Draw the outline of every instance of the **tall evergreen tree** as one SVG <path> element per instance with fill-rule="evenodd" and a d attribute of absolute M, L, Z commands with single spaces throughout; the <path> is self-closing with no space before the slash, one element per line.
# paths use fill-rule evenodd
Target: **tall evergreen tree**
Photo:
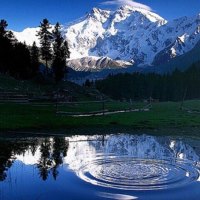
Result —
<path fill-rule="evenodd" d="M 16 78 L 21 79 L 29 79 L 31 76 L 31 61 L 30 52 L 26 44 L 24 43 L 20 43 L 20 42 L 15 44 L 13 54 L 13 62 L 10 69 L 9 73 Z"/>
<path fill-rule="evenodd" d="M 18 42 L 12 31 L 8 31 L 6 34 L 6 36 L 11 43 L 13 45 L 17 43 Z"/>
<path fill-rule="evenodd" d="M 41 54 L 42 58 L 45 62 L 46 68 L 46 74 L 48 74 L 48 63 L 52 58 L 52 50 L 51 46 L 52 42 L 52 33 L 50 32 L 51 26 L 48 20 L 49 19 L 43 19 L 43 20 L 40 24 L 40 30 L 38 32 L 37 36 L 39 36 L 41 48 Z"/>
<path fill-rule="evenodd" d="M 4 37 L 5 36 L 7 32 L 6 29 L 8 25 L 6 20 L 2 19 L 1 18 L 0 25 L 0 36 L 2 37 L 3 36 Z"/>
<path fill-rule="evenodd" d="M 39 68 L 40 64 L 39 59 L 39 51 L 38 47 L 37 47 L 35 42 L 34 41 L 30 51 L 31 58 L 31 62 L 32 76 L 34 76 L 39 73 Z"/>
<path fill-rule="evenodd" d="M 14 37 L 12 33 L 13 32 L 9 31 L 6 30 L 8 25 L 6 21 L 7 20 L 2 19 L 1 21 L 0 19 L 0 72 L 3 73 L 7 73 L 12 64 L 13 60 L 13 54 L 14 46 L 14 42 L 12 42 L 11 38 L 11 34 L 13 36 L 12 38 L 14 38 Z"/>
<path fill-rule="evenodd" d="M 53 46 L 53 63 L 52 63 L 54 75 L 55 81 L 58 82 L 64 78 L 64 76 L 66 69 L 66 59 L 70 57 L 70 54 L 67 41 L 65 41 L 62 35 L 61 31 L 61 27 L 59 23 L 56 23 L 55 27 L 53 31 L 53 41 L 54 39 Z"/>
<path fill-rule="evenodd" d="M 8 24 L 7 24 L 6 20 L 2 19 L 1 21 L 0 19 L 0 72 L 3 73 L 7 73 L 11 75 L 16 78 L 22 79 L 26 79 L 30 78 L 31 70 L 30 53 L 28 48 L 25 44 L 17 42 L 17 41 L 12 31 L 8 31 L 7 28 Z"/>

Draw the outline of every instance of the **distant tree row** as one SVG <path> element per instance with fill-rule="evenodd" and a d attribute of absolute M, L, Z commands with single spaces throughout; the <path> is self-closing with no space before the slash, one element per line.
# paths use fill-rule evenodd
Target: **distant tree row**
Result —
<path fill-rule="evenodd" d="M 114 75 L 110 75 L 104 80 L 96 81 L 95 85 L 100 91 L 115 99 L 125 99 L 140 100 L 147 99 L 151 97 L 155 99 L 159 99 L 161 101 L 178 101 L 182 100 L 185 96 L 186 99 L 191 99 L 200 98 L 200 61 L 199 63 L 194 64 L 184 72 L 177 70 L 170 74 L 161 75 L 153 73 L 145 74 L 139 73 L 127 74 L 129 73 Z"/>
<path fill-rule="evenodd" d="M 18 79 L 30 79 L 35 77 L 41 72 L 40 69 L 41 64 L 44 64 L 46 68 L 45 72 L 45 76 L 53 76 L 56 82 L 58 82 L 63 79 L 66 72 L 66 59 L 70 57 L 70 54 L 67 41 L 65 41 L 62 35 L 61 31 L 61 27 L 59 23 L 56 24 L 53 29 L 47 19 L 44 19 L 40 24 L 40 29 L 37 35 L 40 41 L 40 48 L 37 47 L 35 41 L 31 47 L 26 45 L 25 43 L 18 42 L 11 31 L 7 30 L 8 25 L 6 21 L 2 19 L 0 22 L 0 73 L 8 74 Z"/>

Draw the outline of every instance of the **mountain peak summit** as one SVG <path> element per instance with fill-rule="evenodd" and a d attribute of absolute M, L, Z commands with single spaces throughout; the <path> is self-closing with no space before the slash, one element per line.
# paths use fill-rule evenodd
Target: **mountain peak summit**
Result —
<path fill-rule="evenodd" d="M 109 17 L 110 11 L 101 9 L 99 8 L 94 7 L 88 15 L 88 16 L 93 18 L 99 21 L 104 21 Z"/>
<path fill-rule="evenodd" d="M 94 13 L 92 14 L 97 13 L 101 13 L 102 10 L 98 8 L 94 7 L 94 9 L 93 7 L 91 13 Z"/>
<path fill-rule="evenodd" d="M 120 9 L 125 10 L 143 10 L 150 11 L 150 10 L 140 7 L 128 5 L 124 5 L 120 7 Z"/>
<path fill-rule="evenodd" d="M 109 64 L 117 60 L 128 61 L 135 61 L 135 64 L 139 66 L 145 66 L 155 64 L 161 64 L 169 60 L 173 57 L 179 56 L 191 50 L 200 40 L 200 20 L 199 16 L 182 18 L 168 22 L 164 19 L 152 11 L 142 8 L 126 5 L 114 11 L 103 10 L 98 8 L 93 8 L 90 13 L 79 20 L 67 26 L 64 26 L 62 30 L 65 37 L 69 44 L 71 55 L 70 59 L 79 62 L 76 59 L 86 58 L 81 62 L 80 67 L 88 66 L 87 69 L 91 66 L 91 62 L 99 66 L 98 63 L 105 64 L 105 63 Z M 27 44 L 32 45 L 33 40 L 39 43 L 38 39 L 35 35 L 37 29 L 26 29 L 20 33 L 15 32 L 14 34 L 19 41 L 26 41 Z M 112 60 L 105 59 L 105 57 L 108 57 Z M 94 59 L 94 56 L 99 57 Z"/>
<path fill-rule="evenodd" d="M 157 22 L 157 21 L 162 24 L 167 22 L 166 20 L 157 14 L 150 10 L 146 9 L 142 7 L 128 5 L 124 5 L 120 7 L 119 7 L 117 11 L 118 12 L 120 12 L 128 14 L 138 13 L 144 16 L 148 19 L 153 22 Z"/>

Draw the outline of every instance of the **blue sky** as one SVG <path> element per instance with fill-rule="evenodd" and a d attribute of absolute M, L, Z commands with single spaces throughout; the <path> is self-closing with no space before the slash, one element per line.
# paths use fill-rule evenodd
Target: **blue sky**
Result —
<path fill-rule="evenodd" d="M 119 6 L 126 3 L 133 4 L 132 0 L 0 0 L 0 18 L 8 20 L 9 28 L 18 31 L 20 31 L 27 27 L 34 27 L 38 26 L 40 21 L 44 18 L 48 18 L 51 23 L 53 24 L 58 21 L 63 24 L 74 20 L 84 15 L 88 12 L 94 7 L 97 7 L 105 9 L 114 9 Z M 168 20 L 171 20 L 183 16 L 191 16 L 200 13 L 200 0 L 138 0 L 136 5 L 143 6 L 148 9 L 152 10 L 161 16 Z"/>

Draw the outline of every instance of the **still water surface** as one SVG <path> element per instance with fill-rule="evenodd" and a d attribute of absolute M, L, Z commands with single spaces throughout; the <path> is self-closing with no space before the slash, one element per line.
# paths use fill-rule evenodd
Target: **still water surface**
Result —
<path fill-rule="evenodd" d="M 147 135 L 139 135 L 117 134 L 115 135 L 74 136 L 66 137 L 37 137 L 15 138 L 0 138 L 0 200 L 67 200 L 87 200 L 106 199 L 129 200 L 133 199 L 154 200 L 160 200 L 164 199 L 169 200 L 200 200 L 200 180 L 199 176 L 200 170 L 200 141 L 192 138 L 158 137 Z"/>

